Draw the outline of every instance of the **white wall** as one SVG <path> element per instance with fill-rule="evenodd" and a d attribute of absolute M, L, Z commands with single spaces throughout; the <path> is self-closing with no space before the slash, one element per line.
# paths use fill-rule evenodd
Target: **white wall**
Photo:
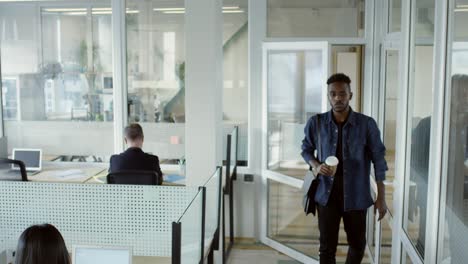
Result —
<path fill-rule="evenodd" d="M 305 37 L 316 36 L 339 37 L 358 37 L 358 8 L 275 8 L 268 8 L 268 16 L 267 35 L 277 37 Z"/>
<path fill-rule="evenodd" d="M 256 208 L 256 189 L 261 183 L 259 176 L 254 176 L 254 182 L 244 182 L 244 175 L 238 173 L 238 177 L 233 186 L 234 192 L 234 233 L 235 237 L 250 238 L 255 237 L 255 223 L 259 221 L 260 213 Z M 225 213 L 227 230 L 229 230 L 229 214 Z M 229 208 L 227 195 L 225 199 L 226 207 Z M 227 236 L 230 234 L 227 231 Z"/>

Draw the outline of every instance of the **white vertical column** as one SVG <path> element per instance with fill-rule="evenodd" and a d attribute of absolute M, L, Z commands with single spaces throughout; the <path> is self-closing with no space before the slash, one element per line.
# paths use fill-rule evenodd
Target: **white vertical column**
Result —
<path fill-rule="evenodd" d="M 249 135 L 248 139 L 249 153 L 249 166 L 255 174 L 256 184 L 256 203 L 254 204 L 256 213 L 255 218 L 255 238 L 261 239 L 263 230 L 263 237 L 266 236 L 266 211 L 267 199 L 266 193 L 263 193 L 262 184 L 266 184 L 266 179 L 261 179 L 262 165 L 262 141 L 264 135 L 262 131 L 262 119 L 263 107 L 261 103 L 264 95 L 262 93 L 262 43 L 266 37 L 267 23 L 267 0 L 249 0 L 249 18 L 248 22 L 249 40 Z"/>
<path fill-rule="evenodd" d="M 126 7 L 126 0 L 112 0 L 112 32 L 113 40 L 112 45 L 113 67 L 113 88 L 114 126 L 114 152 L 117 153 L 124 151 L 123 133 L 123 129 L 127 121 L 127 74 L 126 51 L 126 29 L 125 25 Z"/>
<path fill-rule="evenodd" d="M 222 1 L 216 0 L 187 0 L 185 4 L 186 59 L 185 74 L 185 108 L 186 122 L 185 132 L 186 182 L 187 186 L 199 186 L 215 171 L 217 165 L 221 165 L 222 155 L 221 157 L 222 143 L 221 139 L 222 119 L 222 60 L 223 56 L 222 49 Z"/>

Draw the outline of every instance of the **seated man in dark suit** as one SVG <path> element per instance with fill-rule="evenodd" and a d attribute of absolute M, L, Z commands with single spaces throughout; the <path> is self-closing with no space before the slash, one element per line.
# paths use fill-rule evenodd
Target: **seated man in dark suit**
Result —
<path fill-rule="evenodd" d="M 134 123 L 125 127 L 124 131 L 125 141 L 129 148 L 125 152 L 116 155 L 112 155 L 110 159 L 110 164 L 109 173 L 112 173 L 122 171 L 133 171 L 137 170 L 146 171 L 154 171 L 158 176 L 162 178 L 162 174 L 159 163 L 159 160 L 157 156 L 145 153 L 142 149 L 144 138 L 142 127 L 138 124 Z"/>

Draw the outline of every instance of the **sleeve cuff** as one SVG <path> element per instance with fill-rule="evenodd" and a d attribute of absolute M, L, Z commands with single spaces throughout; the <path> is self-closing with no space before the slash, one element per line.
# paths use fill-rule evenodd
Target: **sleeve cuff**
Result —
<path fill-rule="evenodd" d="M 384 181 L 386 179 L 385 172 L 385 171 L 381 172 L 376 173 L 378 172 L 376 172 L 375 176 L 375 180 L 378 182 L 379 181 Z"/>
<path fill-rule="evenodd" d="M 302 152 L 302 156 L 305 162 L 308 164 L 309 161 L 312 160 L 312 155 L 310 155 L 310 154 L 306 152 Z"/>

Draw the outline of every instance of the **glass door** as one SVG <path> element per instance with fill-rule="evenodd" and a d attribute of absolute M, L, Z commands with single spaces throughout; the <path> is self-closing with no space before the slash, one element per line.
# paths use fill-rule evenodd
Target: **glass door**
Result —
<path fill-rule="evenodd" d="M 401 97 L 399 88 L 399 50 L 393 45 L 387 45 L 392 47 L 383 46 L 381 54 L 381 63 L 382 67 L 381 72 L 380 95 L 380 126 L 382 127 L 383 141 L 387 149 L 385 158 L 387 162 L 388 168 L 386 175 L 386 180 L 384 181 L 386 192 L 385 198 L 388 208 L 388 212 L 385 218 L 379 222 L 375 222 L 377 233 L 375 247 L 375 263 L 391 263 L 392 243 L 392 227 L 394 211 L 393 204 L 394 196 L 395 166 L 397 160 L 396 155 L 397 129 L 398 125 L 397 112 L 398 107 Z M 377 217 L 374 217 L 374 221 L 377 221 Z"/>
<path fill-rule="evenodd" d="M 296 42 L 292 43 L 265 43 L 263 47 L 263 150 L 262 164 L 263 186 L 262 210 L 263 208 L 262 242 L 304 263 L 314 263 L 318 258 L 319 235 L 318 230 L 317 217 L 305 216 L 302 207 L 302 194 L 301 190 L 302 180 L 308 168 L 301 156 L 301 143 L 304 136 L 304 128 L 307 121 L 311 116 L 327 110 L 328 105 L 326 95 L 326 81 L 329 74 L 329 46 L 327 42 Z"/>

